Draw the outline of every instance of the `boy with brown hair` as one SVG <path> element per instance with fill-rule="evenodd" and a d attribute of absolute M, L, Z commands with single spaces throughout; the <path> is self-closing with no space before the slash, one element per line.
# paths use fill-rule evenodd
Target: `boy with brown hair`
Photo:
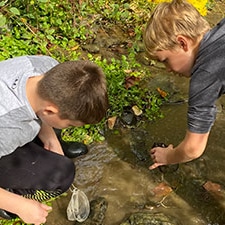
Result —
<path fill-rule="evenodd" d="M 166 149 L 158 147 L 150 149 L 151 157 L 154 163 L 150 168 L 150 170 L 162 165 L 173 164 L 191 161 L 201 156 L 205 149 L 211 128 L 216 118 L 216 101 L 221 95 L 225 93 L 225 64 L 224 60 L 225 54 L 225 18 L 213 28 L 211 30 L 208 23 L 192 5 L 182 0 L 174 0 L 171 2 L 165 2 L 158 5 L 151 16 L 147 24 L 144 34 L 144 42 L 150 58 L 155 59 L 165 64 L 168 71 L 177 73 L 186 77 L 190 78 L 188 110 L 188 128 L 185 136 L 182 142 L 177 146 L 169 145 Z"/>
<path fill-rule="evenodd" d="M 1 97 L 0 108 L 0 214 L 2 217 L 10 219 L 16 215 L 21 218 L 24 222 L 39 225 L 46 222 L 46 218 L 51 207 L 40 202 L 59 195 L 66 191 L 74 181 L 75 171 L 75 167 L 73 161 L 66 157 L 59 141 L 53 128 L 60 129 L 72 126 L 81 126 L 85 124 L 94 124 L 100 122 L 105 115 L 108 107 L 108 103 L 106 81 L 103 71 L 95 64 L 89 61 L 82 60 L 59 63 L 51 57 L 45 56 L 22 56 L 0 62 L 0 95 Z M 37 137 L 42 141 L 41 145 L 36 142 Z"/>

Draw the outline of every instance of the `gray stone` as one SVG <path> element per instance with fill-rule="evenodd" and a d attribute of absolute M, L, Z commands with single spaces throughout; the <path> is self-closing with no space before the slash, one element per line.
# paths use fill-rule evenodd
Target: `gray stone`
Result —
<path fill-rule="evenodd" d="M 177 223 L 173 218 L 170 218 L 162 213 L 141 212 L 140 212 L 132 214 L 131 214 L 129 218 L 124 222 L 119 225 L 181 225 L 181 223 Z"/>

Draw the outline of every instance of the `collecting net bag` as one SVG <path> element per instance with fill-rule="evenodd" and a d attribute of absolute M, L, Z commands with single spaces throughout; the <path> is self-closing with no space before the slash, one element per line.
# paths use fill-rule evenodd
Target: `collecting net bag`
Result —
<path fill-rule="evenodd" d="M 87 197 L 84 192 L 73 186 L 71 198 L 67 207 L 67 217 L 69 221 L 76 221 L 81 222 L 85 221 L 88 217 L 90 212 L 90 206 L 89 201 Z"/>

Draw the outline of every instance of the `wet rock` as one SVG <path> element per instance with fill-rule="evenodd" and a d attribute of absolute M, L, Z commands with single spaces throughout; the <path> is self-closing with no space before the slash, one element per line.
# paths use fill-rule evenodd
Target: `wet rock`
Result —
<path fill-rule="evenodd" d="M 128 107 L 126 108 L 125 108 L 120 118 L 120 120 L 123 126 L 136 126 L 137 122 L 137 119 L 132 109 Z"/>
<path fill-rule="evenodd" d="M 140 212 L 132 214 L 125 222 L 124 222 L 119 225 L 160 225 L 181 225 L 181 223 L 176 222 L 175 219 L 171 218 L 167 216 L 162 213 L 141 212 Z"/>
<path fill-rule="evenodd" d="M 66 157 L 67 156 L 69 158 L 75 158 L 79 156 L 84 155 L 88 153 L 88 149 L 87 145 L 83 144 L 85 143 L 77 142 L 67 142 L 61 141 L 61 146 L 62 144 L 63 151 Z"/>
<path fill-rule="evenodd" d="M 90 214 L 87 220 L 78 224 L 87 225 L 104 225 L 104 220 L 106 211 L 108 207 L 108 204 L 105 198 L 103 197 L 98 197 L 90 202 Z"/>

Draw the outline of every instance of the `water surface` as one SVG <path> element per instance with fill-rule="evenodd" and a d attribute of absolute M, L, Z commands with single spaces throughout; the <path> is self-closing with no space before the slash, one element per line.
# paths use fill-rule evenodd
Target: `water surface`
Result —
<path fill-rule="evenodd" d="M 185 135 L 186 125 L 186 116 L 187 104 L 172 104 L 162 107 L 165 117 L 159 120 L 155 123 L 148 123 L 145 127 L 141 127 L 134 129 L 124 129 L 115 134 L 112 130 L 104 143 L 92 146 L 88 155 L 74 161 L 77 167 L 77 172 L 75 184 L 87 194 L 90 200 L 100 196 L 105 197 L 109 204 L 105 220 L 105 224 L 110 225 L 119 225 L 130 213 L 139 211 L 162 212 L 173 217 L 182 224 L 187 225 L 218 224 L 225 225 L 225 206 L 223 185 L 225 184 L 225 176 L 223 172 L 225 168 L 224 157 L 225 138 L 223 136 L 223 130 L 225 126 L 225 119 L 223 112 L 219 113 L 218 118 L 212 130 L 206 150 L 204 154 L 200 159 L 184 164 L 180 165 L 178 171 L 163 174 L 157 169 L 149 172 L 148 167 L 151 163 L 149 157 L 146 159 L 147 152 L 151 147 L 154 142 L 163 142 L 167 144 L 171 143 L 175 145 L 179 143 Z M 155 195 L 153 191 L 160 183 L 165 183 L 174 190 L 166 196 Z M 203 186 L 208 180 L 212 183 L 221 185 L 221 190 L 211 193 L 205 190 Z"/>

